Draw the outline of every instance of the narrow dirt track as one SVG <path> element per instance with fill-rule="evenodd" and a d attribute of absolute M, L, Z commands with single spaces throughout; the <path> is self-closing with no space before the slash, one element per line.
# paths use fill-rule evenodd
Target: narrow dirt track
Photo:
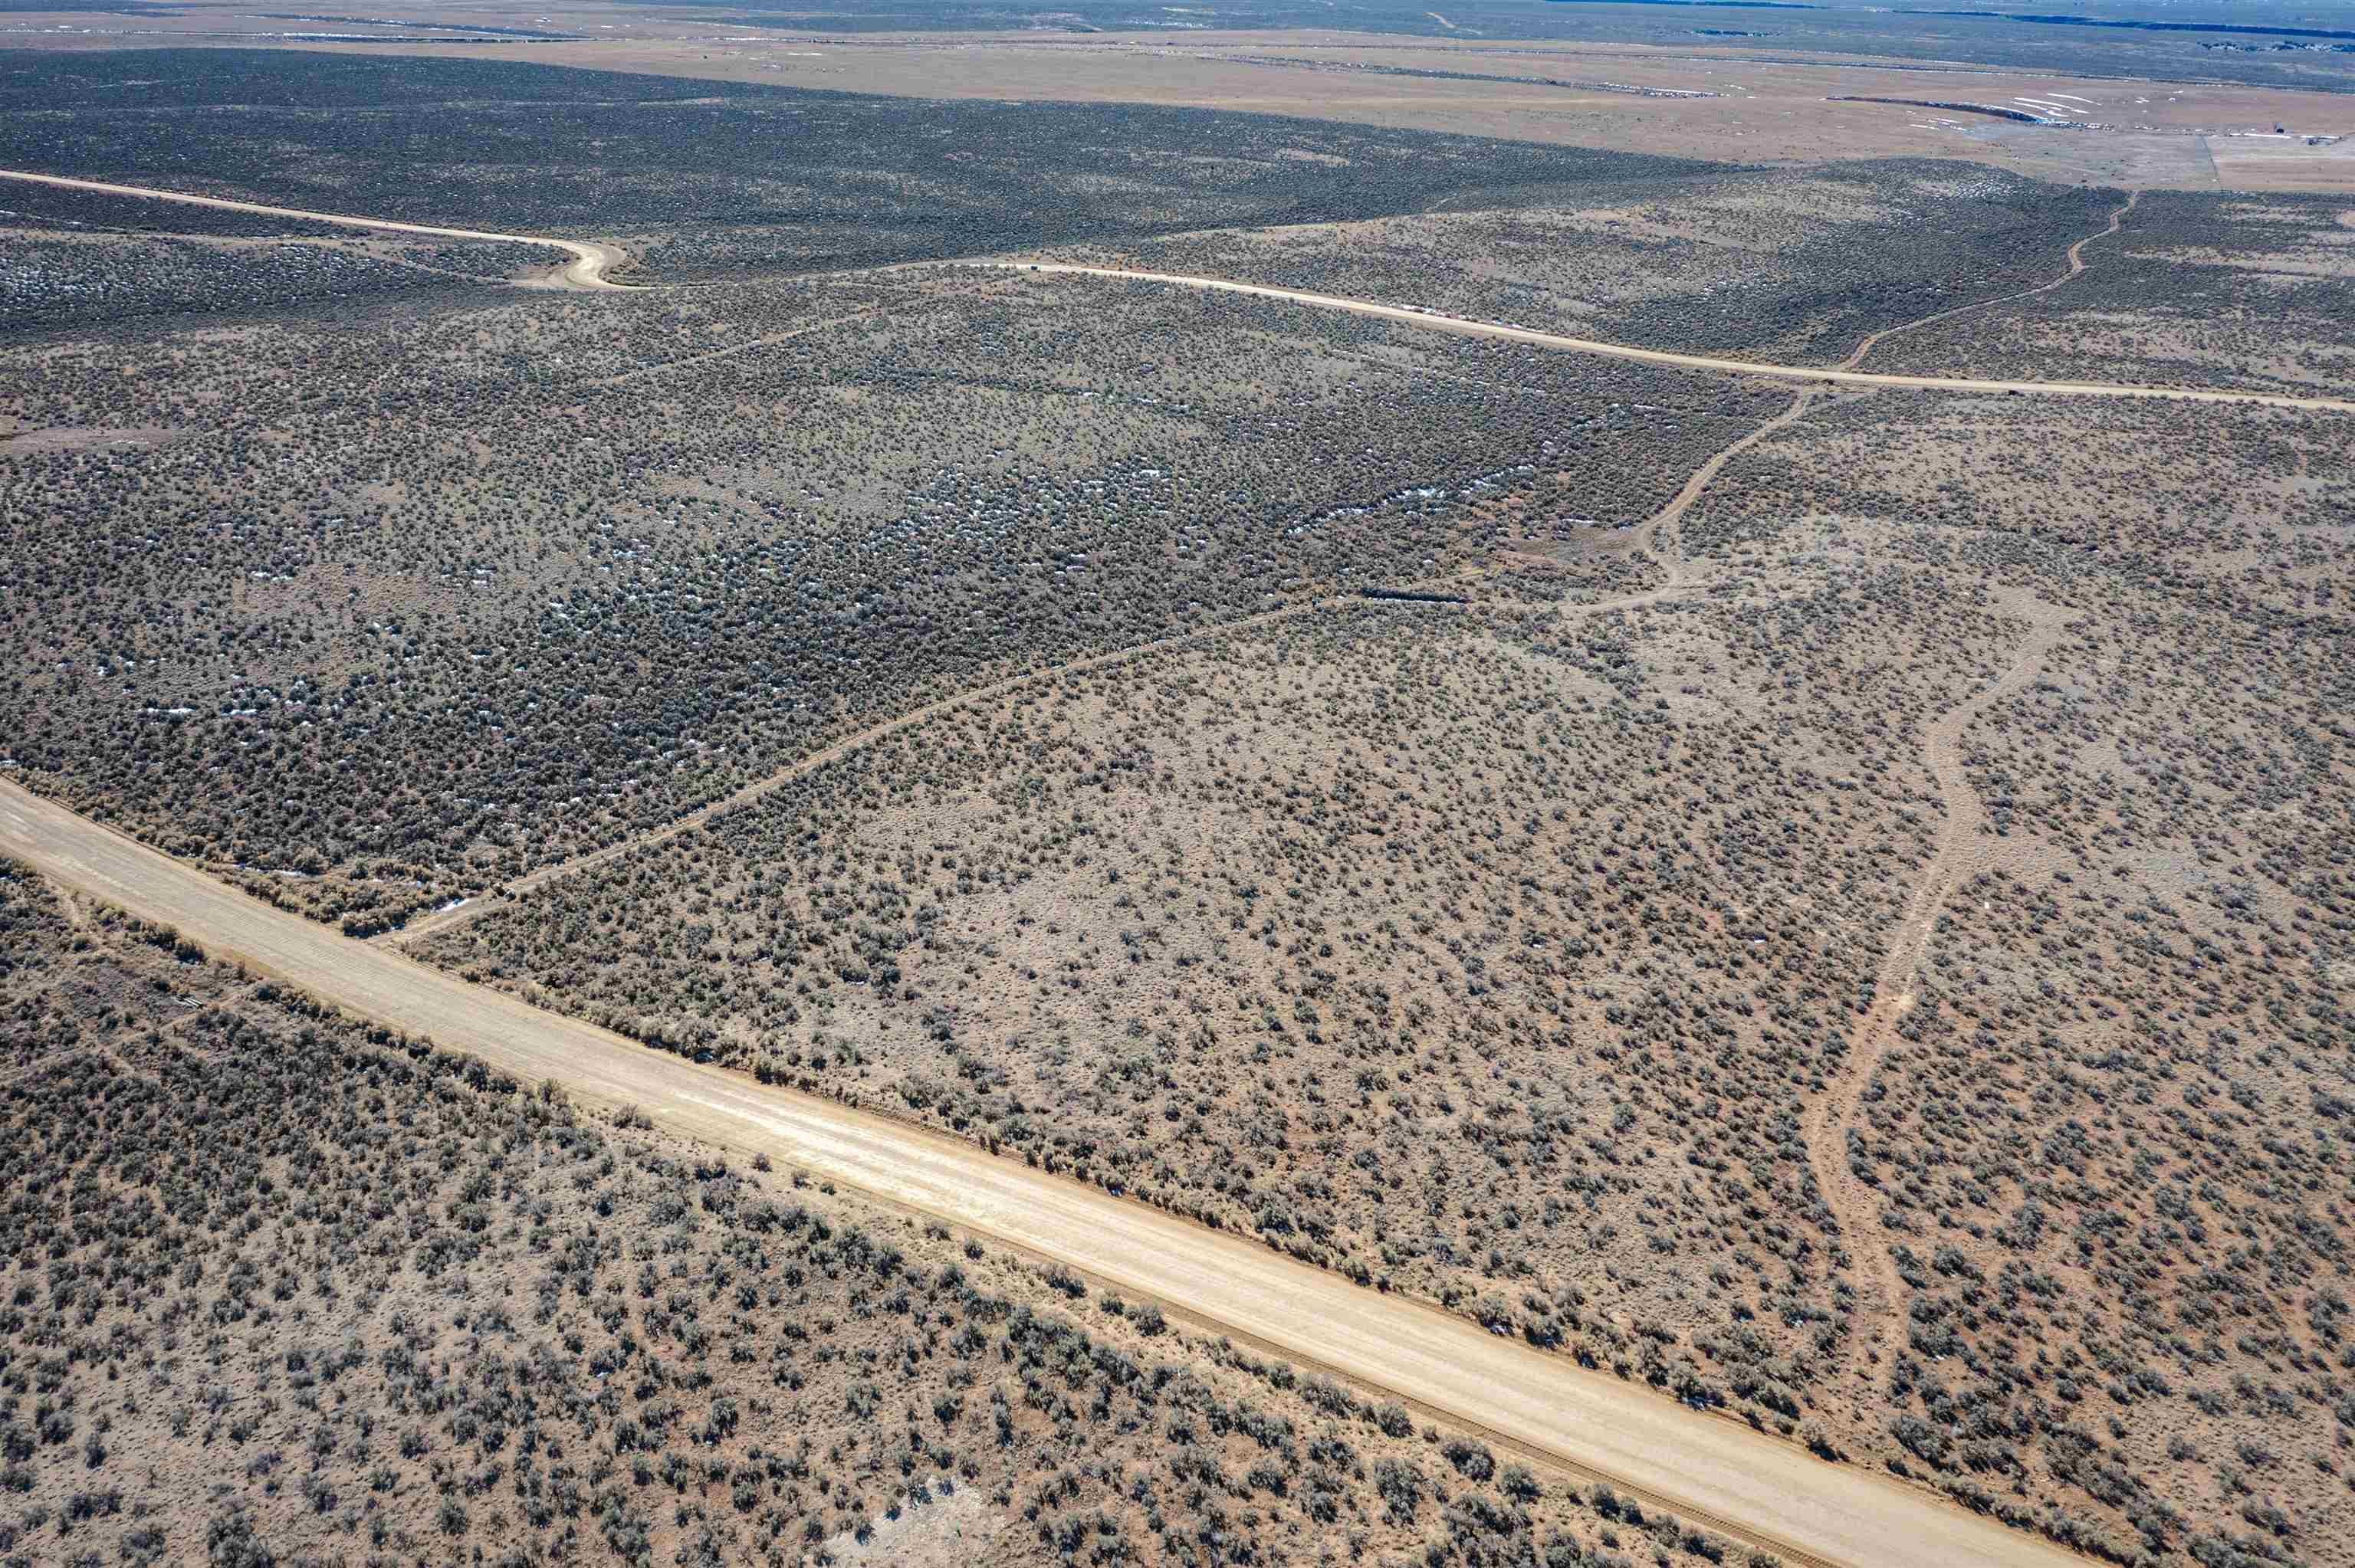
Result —
<path fill-rule="evenodd" d="M 1678 527 L 1684 515 L 1696 504 L 1722 469 L 1733 458 L 1804 417 L 1815 401 L 1815 388 L 1801 388 L 1789 408 L 1711 455 L 1693 474 L 1666 505 L 1635 531 L 1641 543 L 1660 556 L 1669 588 L 1679 588 L 1691 583 L 1690 563 L 1685 554 Z M 1665 544 L 1661 538 L 1663 533 L 1670 535 Z"/>
<path fill-rule="evenodd" d="M 1318 609 L 1359 600 L 1348 595 L 1320 596 L 1208 628 L 1077 659 L 1045 670 L 1012 676 L 940 699 L 839 739 L 666 824 L 524 874 L 503 884 L 509 895 L 522 894 L 609 862 L 632 852 L 666 842 L 871 744 L 972 703 L 990 700 L 1043 680 L 1088 672 L 1137 658 L 1169 652 L 1225 634 L 1260 628 Z M 485 896 L 417 917 L 368 940 L 400 946 L 465 925 L 506 906 L 506 899 Z M 1587 614 L 1640 608 L 1678 596 L 1684 589 L 1672 568 L 1670 584 L 1646 592 L 1588 605 L 1563 607 L 1563 614 Z M 1488 574 L 1486 567 L 1399 586 L 1434 589 L 1470 585 Z M 1761 429 L 1711 461 L 1714 465 L 1766 432 Z M 1642 528 L 1650 529 L 1683 508 L 1672 503 L 1672 510 L 1648 521 Z M 1712 465 L 1695 482 L 1701 485 L 1715 470 Z"/>
<path fill-rule="evenodd" d="M 1975 379 L 1867 372 L 1837 366 L 1788 366 L 1649 349 L 1424 313 L 1407 307 L 1308 291 L 1210 278 L 1065 263 L 1003 261 L 966 261 L 922 264 L 1097 277 L 1241 294 L 1396 321 L 1437 330 L 1602 356 L 1711 372 L 1868 387 L 2107 398 L 2179 400 L 2355 414 L 2355 400 L 2223 389 L 2181 389 L 2119 384 Z"/>
<path fill-rule="evenodd" d="M 347 1012 L 473 1054 L 527 1083 L 552 1079 L 591 1104 L 634 1104 L 672 1131 L 736 1150 L 762 1154 L 1071 1266 L 1193 1320 L 1413 1403 L 1426 1411 L 1791 1561 L 1868 1568 L 1910 1562 L 1968 1568 L 2074 1562 L 2061 1550 L 1875 1474 L 1817 1461 L 1795 1446 L 1491 1335 L 1460 1318 L 1352 1284 L 1244 1241 L 918 1129 L 648 1050 L 602 1030 L 544 1012 L 270 906 L 16 786 L 0 782 L 0 849 L 70 888 L 176 930 L 215 955 L 336 1002 Z"/>
<path fill-rule="evenodd" d="M 1086 672 L 1137 657 L 1166 652 L 1215 636 L 1267 625 L 1334 602 L 1328 599 L 1315 598 L 1206 629 L 1078 659 L 1043 671 L 1028 672 L 937 700 L 839 739 L 666 824 L 510 879 L 504 885 L 509 894 L 521 894 L 611 861 L 634 851 L 658 845 L 700 827 L 722 814 L 751 803 L 785 784 L 827 766 L 861 748 L 971 703 L 989 700 L 1041 680 Z M 502 906 L 505 900 L 480 896 L 462 906 L 421 916 L 373 939 L 400 946 L 466 924 Z"/>
<path fill-rule="evenodd" d="M 1878 1287 L 1875 1330 L 1884 1342 L 1896 1338 L 1906 1291 L 1887 1247 L 1872 1245 L 1859 1255 L 1858 1239 L 1879 1229 L 1879 1192 L 1851 1172 L 1849 1160 L 1849 1138 L 1869 1087 L 1895 1036 L 1896 1025 L 1914 1002 L 1913 988 L 1935 930 L 1938 916 L 1955 884 L 1975 874 L 1991 856 L 1983 837 L 1989 817 L 1965 774 L 1960 738 L 1972 718 L 1990 704 L 2019 692 L 2035 679 L 2060 634 L 2062 612 L 2039 599 L 2020 608 L 2031 630 L 2017 658 L 2000 677 L 1932 722 L 1922 747 L 1945 811 L 1934 848 L 1876 976 L 1874 1001 L 1837 1075 L 1802 1115 L 1800 1131 L 1820 1192 L 1838 1224 L 1842 1245 Z"/>
<path fill-rule="evenodd" d="M 440 238 L 538 245 L 564 250 L 574 259 L 556 276 L 559 286 L 587 291 L 636 291 L 634 286 L 612 281 L 604 275 L 625 258 L 618 247 L 564 238 L 479 231 L 368 217 L 327 214 L 232 200 L 27 172 L 0 170 L 0 178 L 129 197 L 170 202 L 382 231 Z"/>
<path fill-rule="evenodd" d="M 2067 269 L 2062 275 L 2043 284 L 2014 293 L 1970 302 L 1867 334 L 1837 368 L 1848 370 L 1859 368 L 1872 350 L 1884 341 L 1935 323 L 1989 307 L 2031 298 L 2062 287 L 2088 269 L 2082 253 L 2087 244 L 2118 234 L 2126 216 L 2135 208 L 2142 193 L 2139 189 L 2130 191 L 2126 201 L 2110 213 L 2106 228 L 2073 242 L 2066 253 Z"/>

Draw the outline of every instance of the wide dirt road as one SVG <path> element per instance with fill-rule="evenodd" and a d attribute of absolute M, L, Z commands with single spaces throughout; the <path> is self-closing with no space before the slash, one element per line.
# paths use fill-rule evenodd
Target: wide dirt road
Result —
<path fill-rule="evenodd" d="M 2221 389 L 2180 389 L 2125 384 L 1998 380 L 1914 376 L 1831 367 L 1773 364 L 1656 350 L 1432 313 L 1400 305 L 1227 280 L 1065 263 L 1006 261 L 922 263 L 917 265 L 981 266 L 997 270 L 1081 275 L 1241 294 L 1388 319 L 1439 330 L 1595 355 L 1706 371 L 1860 387 L 2066 397 L 2186 400 L 2355 414 L 2355 399 Z"/>
<path fill-rule="evenodd" d="M 1876 1475 L 1819 1462 L 1796 1447 L 1499 1338 L 1440 1311 L 1365 1289 L 1243 1241 L 933 1135 L 649 1050 L 591 1026 L 551 1014 L 265 905 L 12 784 L 0 784 L 0 852 L 29 863 L 65 886 L 176 929 L 214 954 L 293 984 L 356 1013 L 479 1057 L 527 1083 L 551 1078 L 590 1102 L 633 1103 L 678 1134 L 784 1162 L 1065 1263 L 1203 1324 L 1412 1401 L 1450 1424 L 1477 1429 L 1788 1560 L 1869 1568 L 1908 1563 L 1969 1568 L 2073 1562 L 2058 1549 Z"/>
<path fill-rule="evenodd" d="M 634 286 L 610 281 L 604 274 L 624 259 L 620 248 L 591 242 L 545 237 L 485 232 L 369 217 L 327 214 L 232 200 L 27 172 L 0 170 L 0 178 L 110 195 L 168 202 L 382 231 L 440 238 L 530 244 L 549 247 L 568 252 L 573 258 L 555 278 L 561 286 L 584 291 L 629 291 Z"/>

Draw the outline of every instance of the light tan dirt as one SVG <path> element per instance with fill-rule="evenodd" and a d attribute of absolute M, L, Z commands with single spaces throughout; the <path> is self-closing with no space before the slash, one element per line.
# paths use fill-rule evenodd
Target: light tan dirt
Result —
<path fill-rule="evenodd" d="M 605 276 L 625 258 L 618 248 L 600 243 L 534 236 L 493 233 L 368 217 L 320 213 L 227 199 L 27 172 L 0 170 L 0 178 L 123 196 L 174 202 L 221 209 L 364 228 L 438 238 L 541 245 L 566 251 L 574 259 L 545 282 L 553 286 L 585 291 L 627 291 L 633 286 L 613 282 Z"/>
<path fill-rule="evenodd" d="M 1648 349 L 1430 313 L 1409 307 L 1223 280 L 1062 263 L 1007 262 L 943 263 L 1088 275 L 1246 294 L 1428 326 L 1435 329 L 1599 355 L 1693 369 L 1850 386 L 1977 393 L 2011 393 L 2082 397 L 2160 398 L 2355 413 L 2355 399 L 2312 397 L 2230 390 L 2163 388 L 2116 384 L 1947 378 L 1866 372 L 1836 367 L 1777 365 Z"/>
<path fill-rule="evenodd" d="M 1230 1236 L 991 1156 L 969 1145 L 647 1050 L 596 1028 L 552 1015 L 261 904 L 134 842 L 9 785 L 0 787 L 0 847 L 66 886 L 172 927 L 216 954 L 527 1079 L 552 1080 L 594 1103 L 638 1105 L 666 1128 L 713 1144 L 775 1158 L 1071 1266 L 1198 1319 L 1413 1403 L 1580 1474 L 1606 1480 L 1704 1525 L 1798 1561 L 1859 1565 L 1925 1561 L 1955 1566 L 2068 1562 L 2061 1550 L 1873 1474 L 1820 1463 L 1795 1447 L 1547 1357 L 1433 1308 L 1371 1292 Z"/>
<path fill-rule="evenodd" d="M 1879 1199 L 1873 1189 L 1851 1172 L 1848 1150 L 1849 1131 L 1902 1018 L 1913 1003 L 1915 981 L 1929 950 L 1941 910 L 1954 886 L 1981 871 L 1988 817 L 1966 778 L 1960 738 L 1977 714 L 2025 688 L 2039 673 L 2060 632 L 2062 612 L 2037 599 L 2017 608 L 2031 627 L 2019 656 L 1999 679 L 1942 715 L 1924 736 L 1923 755 L 1946 810 L 1932 858 L 1916 885 L 1876 980 L 1873 1005 L 1837 1077 L 1830 1081 L 1801 1120 L 1801 1135 L 1825 1201 L 1838 1219 L 1844 1244 L 1877 1232 Z M 1878 1285 L 1880 1300 L 1872 1304 L 1884 1350 L 1901 1345 L 1905 1289 L 1887 1249 L 1871 1247 L 1856 1261 Z"/>

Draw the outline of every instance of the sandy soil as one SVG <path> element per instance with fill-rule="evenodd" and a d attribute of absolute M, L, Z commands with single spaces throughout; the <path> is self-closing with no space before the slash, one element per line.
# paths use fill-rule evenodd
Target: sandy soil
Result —
<path fill-rule="evenodd" d="M 1818 1462 L 1795 1447 L 1541 1355 L 1433 1308 L 1373 1293 L 1227 1236 L 902 1125 L 643 1049 L 602 1030 L 547 1013 L 267 906 L 49 802 L 0 786 L 0 846 L 67 887 L 174 927 L 212 952 L 527 1079 L 553 1080 L 593 1103 L 636 1105 L 672 1131 L 749 1153 L 762 1153 L 1074 1266 L 1188 1317 L 1391 1393 L 1580 1474 L 1605 1480 L 1719 1531 L 1803 1562 L 1864 1564 L 1922 1560 L 1954 1565 L 2066 1562 L 2067 1553 L 1885 1478 Z"/>

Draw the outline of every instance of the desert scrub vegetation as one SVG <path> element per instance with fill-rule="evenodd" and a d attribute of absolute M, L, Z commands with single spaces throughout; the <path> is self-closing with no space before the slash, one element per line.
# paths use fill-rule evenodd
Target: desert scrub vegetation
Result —
<path fill-rule="evenodd" d="M 1862 160 L 1797 169 L 1703 170 L 1676 176 L 1607 181 L 1492 208 L 1234 228 L 1068 248 L 1068 259 L 1307 289 L 1652 347 L 1783 361 L 1838 360 L 1867 333 L 2046 281 L 2064 270 L 2067 246 L 2099 228 L 2123 193 L 2062 185 L 1969 165 L 1924 160 Z"/>
<path fill-rule="evenodd" d="M 2349 454 L 2344 415 L 2124 401 L 2099 410 L 2000 397 L 1878 392 L 1822 399 L 1809 415 L 1733 458 L 1678 525 L 1687 550 L 1708 556 L 1780 558 L 1835 534 L 1927 562 L 1966 565 L 2014 588 L 2033 588 L 2073 608 L 2096 592 L 2121 609 L 2147 588 L 2196 595 L 2220 579 L 2290 614 L 2326 611 L 2342 601 L 2349 518 L 2355 515 L 2355 460 Z M 2164 474 L 2148 471 L 2154 449 L 2169 455 Z"/>
<path fill-rule="evenodd" d="M 259 241 L 0 228 L 0 334 L 123 323 L 149 317 L 195 315 L 245 320 L 282 309 L 366 300 L 413 291 L 475 292 L 516 276 L 552 270 L 563 259 L 550 248 L 473 242 L 281 238 Z"/>
<path fill-rule="evenodd" d="M 808 1563 L 974 1558 L 994 1563 L 1742 1563 L 1748 1554 L 1611 1493 L 1536 1476 L 1475 1442 L 1418 1428 L 1401 1409 L 1191 1334 L 1159 1313 L 784 1173 L 677 1145 L 425 1046 L 358 1026 L 207 962 L 161 933 L 98 908 L 77 924 L 21 870 L 1 864 L 0 991 L 48 1012 L 43 1055 L 0 1084 L 10 1241 L 0 1279 L 0 1554 L 7 1563 L 440 1561 Z"/>
<path fill-rule="evenodd" d="M 673 280 L 806 271 L 1240 224 L 1350 218 L 1451 206 L 1529 205 L 1599 179 L 1670 177 L 1716 166 L 1689 160 L 1264 116 L 1147 106 L 932 101 L 462 59 L 377 59 L 295 50 L 113 50 L 101 57 L 15 51 L 0 91 L 0 166 L 236 197 L 285 207 L 522 233 L 571 233 L 633 241 L 651 270 Z M 144 108 L 126 111 L 102 79 L 149 79 Z M 17 197 L 7 203 L 34 212 L 78 212 L 69 193 Z M 168 228 L 180 220 L 151 210 L 138 224 Z M 234 115 L 188 111 L 237 104 Z"/>
<path fill-rule="evenodd" d="M 693 832 L 535 889 L 418 947 L 421 957 L 685 1054 L 927 1121 L 1387 1287 L 1429 1296 L 1508 1332 L 1794 1435 L 1835 1388 L 1856 1376 L 1847 1262 L 1796 1133 L 1797 1111 L 1847 1052 L 1907 876 L 1921 870 L 1934 823 L 1934 789 L 1912 753 L 1943 689 L 1987 678 L 2011 623 L 1967 586 L 1923 571 L 1825 569 L 1820 582 L 1748 600 L 1602 611 L 1528 597 L 1468 607 L 1359 604 L 1026 685 L 861 748 Z"/>
<path fill-rule="evenodd" d="M 2115 379 L 2154 385 L 2241 387 L 2323 394 L 2347 386 L 2355 358 L 2355 230 L 2343 222 L 2344 200 L 2308 195 L 2155 191 L 2141 194 L 2116 233 L 2086 247 L 2087 271 L 2049 293 L 1964 314 L 1888 340 L 1870 354 L 1865 367 L 1924 374 L 2037 379 Z"/>
<path fill-rule="evenodd" d="M 2345 989 L 2354 981 L 2343 702 L 2344 444 L 2307 416 L 2148 408 L 2055 415 L 2013 399 L 1839 397 L 1729 468 L 1684 530 L 1713 583 L 1636 613 L 1552 600 L 1539 571 L 1497 580 L 1473 606 L 1360 605 L 1027 686 L 856 753 L 691 834 L 540 889 L 427 945 L 433 959 L 677 1050 L 939 1125 L 1574 1354 L 2119 1561 L 2342 1561 L 2344 1222 Z M 1906 891 L 1934 869 L 1955 878 L 1891 1044 L 1834 1162 L 1870 1200 L 1836 1223 L 1795 1129 L 1851 1052 Z M 2016 660 L 2029 612 L 2058 620 L 2044 666 L 1962 731 L 1961 774 L 1988 831 L 1935 869 L 1928 851 L 1949 810 L 1923 753 L 1932 722 Z M 1862 1314 L 1882 1262 L 1898 1281 L 1892 1333 Z M 2183 454 L 2165 487 L 2148 482 L 2154 446 Z"/>
<path fill-rule="evenodd" d="M 0 416 L 23 435 L 0 445 L 0 528 L 25 546 L 0 567 L 0 635 L 26 681 L 2 698 L 16 774 L 293 906 L 365 931 L 682 813 L 891 714 L 1021 669 L 1220 625 L 1316 590 L 1420 578 L 1641 520 L 1777 395 L 1732 381 L 1471 342 L 1295 307 L 1103 281 L 954 271 L 597 299 L 511 291 L 494 303 L 352 306 L 195 331 L 48 334 L 0 360 Z"/>
<path fill-rule="evenodd" d="M 2101 417 L 1906 398 L 1902 437 L 1875 447 L 1894 410 L 1834 403 L 1737 460 L 1684 527 L 1688 541 L 1756 574 L 1858 551 L 1973 575 L 2005 595 L 2033 594 L 2067 618 L 2031 682 L 1981 711 L 1961 735 L 1960 768 L 1989 830 L 1960 865 L 1904 1014 L 1848 1139 L 1846 1166 L 1870 1195 L 1868 1232 L 1849 1241 L 1891 1258 L 1901 1286 L 1899 1344 L 1859 1414 L 1912 1475 L 1998 1510 L 2046 1485 L 2082 1499 L 2080 1543 L 2123 1561 L 2344 1562 L 2350 1533 L 2344 1448 L 2355 1436 L 2342 1306 L 2349 1286 L 2346 996 L 2355 981 L 2355 914 L 2345 867 L 2350 796 L 2344 584 L 2355 489 L 2341 427 L 2289 412 L 2122 408 Z"/>

